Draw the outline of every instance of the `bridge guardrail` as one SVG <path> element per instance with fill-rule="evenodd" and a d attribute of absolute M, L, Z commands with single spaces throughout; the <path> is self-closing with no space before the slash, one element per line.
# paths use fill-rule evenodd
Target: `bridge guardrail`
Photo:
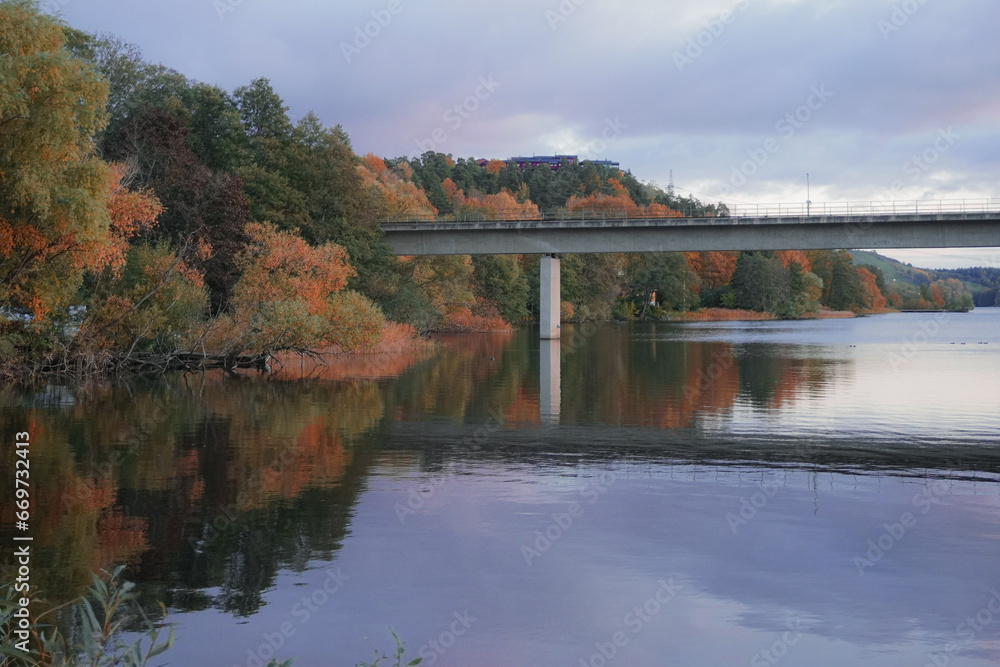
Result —
<path fill-rule="evenodd" d="M 725 205 L 717 215 L 709 217 L 732 218 L 778 218 L 812 216 L 895 215 L 961 213 L 1000 213 L 1000 198 L 979 198 L 979 199 L 824 202 L 810 202 L 766 204 L 743 204 Z M 573 222 L 660 219 L 667 217 L 689 218 L 681 213 L 671 217 L 637 208 L 633 209 L 554 211 L 533 215 L 520 210 L 503 210 L 440 216 L 406 216 L 382 220 L 384 224 L 405 223 L 464 222 L 526 222 L 569 221 Z"/>

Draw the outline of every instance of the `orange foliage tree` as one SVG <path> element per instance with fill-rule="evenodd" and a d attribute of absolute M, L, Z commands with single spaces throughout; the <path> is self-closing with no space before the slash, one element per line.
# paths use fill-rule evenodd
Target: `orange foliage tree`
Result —
<path fill-rule="evenodd" d="M 125 182 L 128 178 L 128 167 L 121 163 L 112 163 L 108 181 L 108 211 L 110 218 L 110 225 L 107 243 L 96 249 L 95 264 L 100 268 L 108 268 L 115 273 L 119 272 L 124 263 L 130 240 L 134 237 L 153 228 L 164 209 L 159 200 L 151 190 L 132 191 L 127 188 Z"/>
<path fill-rule="evenodd" d="M 863 291 L 861 299 L 865 307 L 872 310 L 881 310 L 886 307 L 887 301 L 885 297 L 878 288 L 875 275 L 866 269 L 858 267 L 857 271 L 861 279 Z"/>
<path fill-rule="evenodd" d="M 714 289 L 719 288 L 730 283 L 735 270 L 738 256 L 738 252 L 686 252 L 685 256 L 690 267 L 699 277 L 702 284 Z"/>
<path fill-rule="evenodd" d="M 682 217 L 682 214 L 669 208 L 668 206 L 654 202 L 645 207 L 635 204 L 624 185 L 617 178 L 609 178 L 608 182 L 612 189 L 611 195 L 599 192 L 583 197 L 576 195 L 571 196 L 567 201 L 565 207 L 568 212 L 575 212 L 598 213 L 604 216 L 621 218 L 625 217 L 656 218 Z"/>
<path fill-rule="evenodd" d="M 585 197 L 574 195 L 567 200 L 565 207 L 568 212 L 592 212 L 611 217 L 642 217 L 647 212 L 641 207 L 636 205 L 618 179 L 612 178 L 608 179 L 613 191 L 612 195 L 596 192 Z"/>
<path fill-rule="evenodd" d="M 224 315 L 213 323 L 210 340 L 217 346 L 231 352 L 246 350 L 265 352 L 283 349 L 310 349 L 333 344 L 352 351 L 368 349 L 377 345 L 384 321 L 381 311 L 363 296 L 345 289 L 348 279 L 355 274 L 342 247 L 331 242 L 314 248 L 295 234 L 278 230 L 271 225 L 255 223 L 247 226 L 251 244 L 236 259 L 243 272 L 233 291 L 233 315 Z"/>
<path fill-rule="evenodd" d="M 793 263 L 799 264 L 801 271 L 805 273 L 809 272 L 813 269 L 811 263 L 805 251 L 797 250 L 787 250 L 776 252 L 778 258 L 786 269 Z"/>
<path fill-rule="evenodd" d="M 429 202 L 424 191 L 417 187 L 409 178 L 412 174 L 412 169 L 407 165 L 402 170 L 402 176 L 389 169 L 381 158 L 369 153 L 362 158 L 358 168 L 360 174 L 366 187 L 373 187 L 380 192 L 385 203 L 385 215 L 391 219 L 411 217 L 435 217 L 438 213 L 437 209 Z"/>
<path fill-rule="evenodd" d="M 181 254 L 187 254 L 197 260 L 204 260 L 212 250 L 205 242 L 185 244 L 184 253 L 179 253 L 165 244 L 130 246 L 136 236 L 153 228 L 164 208 L 151 190 L 132 191 L 125 185 L 130 176 L 127 165 L 116 163 L 110 166 L 107 184 L 110 223 L 106 240 L 94 248 L 92 280 L 88 289 L 87 315 L 73 343 L 80 349 L 93 350 L 117 345 L 120 349 L 137 350 L 183 344 L 202 321 L 207 303 L 203 274 L 185 262 Z"/>
<path fill-rule="evenodd" d="M 530 219 L 539 219 L 540 215 L 538 207 L 530 201 L 519 202 L 510 191 L 503 189 L 498 194 L 485 195 L 475 190 L 471 191 L 468 195 L 463 195 L 459 190 L 454 201 L 460 202 L 455 207 L 456 215 L 459 219 L 466 218 L 477 218 L 507 220 Z M 449 190 L 445 190 L 447 196 Z"/>
<path fill-rule="evenodd" d="M 939 307 L 943 307 L 945 304 L 945 299 L 943 298 L 941 290 L 938 284 L 934 283 L 931 283 L 929 288 L 932 296 L 932 300 L 935 306 Z"/>

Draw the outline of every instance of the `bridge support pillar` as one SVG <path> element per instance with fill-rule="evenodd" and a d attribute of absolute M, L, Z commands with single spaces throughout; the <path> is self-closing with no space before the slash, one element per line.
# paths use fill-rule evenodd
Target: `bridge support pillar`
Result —
<path fill-rule="evenodd" d="M 540 338 L 545 339 L 560 339 L 561 304 L 561 287 L 560 260 L 554 255 L 542 255 L 540 269 Z"/>

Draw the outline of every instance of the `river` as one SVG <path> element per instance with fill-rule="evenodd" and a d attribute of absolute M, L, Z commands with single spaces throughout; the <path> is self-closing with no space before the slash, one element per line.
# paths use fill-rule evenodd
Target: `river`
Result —
<path fill-rule="evenodd" d="M 186 376 L 101 387 L 2 392 L 4 429 L 32 429 L 36 493 L 35 576 L 54 602 L 82 591 L 93 569 L 126 562 L 148 608 L 164 601 L 178 641 L 156 664 L 260 667 L 273 655 L 300 667 L 353 665 L 394 647 L 390 626 L 423 665 L 523 666 L 994 665 L 1000 661 L 1000 309 L 980 309 L 968 314 L 905 313 L 844 320 L 564 326 L 562 343 L 539 342 L 535 331 L 442 337 L 436 352 L 372 360 L 301 381 L 253 375 L 238 378 Z"/>

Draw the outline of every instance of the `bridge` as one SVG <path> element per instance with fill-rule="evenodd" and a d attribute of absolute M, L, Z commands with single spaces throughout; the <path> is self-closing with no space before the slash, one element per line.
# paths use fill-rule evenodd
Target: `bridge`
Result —
<path fill-rule="evenodd" d="M 732 207 L 725 217 L 692 218 L 647 216 L 621 212 L 560 212 L 526 219 L 513 212 L 500 212 L 493 218 L 458 219 L 418 218 L 388 221 L 382 225 L 389 246 L 399 255 L 500 254 L 542 254 L 540 277 L 540 331 L 542 339 L 559 339 L 560 293 L 559 254 L 703 251 L 987 247 L 1000 247 L 1000 198 L 950 201 L 860 202 L 757 205 Z"/>

